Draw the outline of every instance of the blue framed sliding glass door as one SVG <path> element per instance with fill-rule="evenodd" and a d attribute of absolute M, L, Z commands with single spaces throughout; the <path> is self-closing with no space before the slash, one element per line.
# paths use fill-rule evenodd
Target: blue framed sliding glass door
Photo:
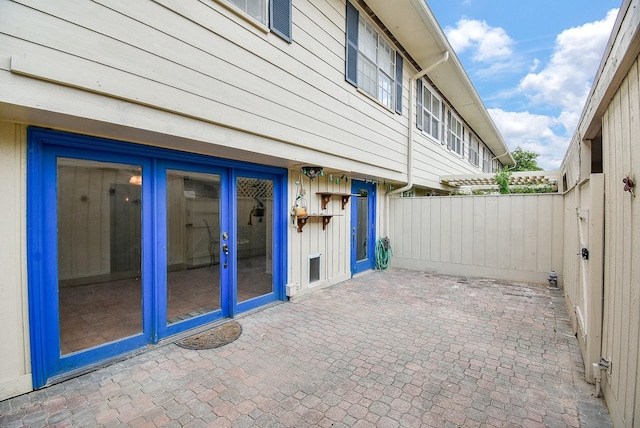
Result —
<path fill-rule="evenodd" d="M 283 224 L 274 220 L 287 215 L 279 211 L 277 201 L 284 198 L 284 192 L 274 176 L 245 172 L 236 174 L 231 193 L 235 194 L 235 225 L 234 230 L 237 240 L 228 243 L 231 253 L 229 259 L 235 263 L 232 273 L 234 277 L 233 282 L 237 287 L 232 287 L 231 306 L 232 313 L 242 312 L 256 308 L 275 300 L 284 299 L 283 289 L 274 285 L 285 282 L 282 269 L 278 269 L 279 247 L 276 237 L 284 233 Z"/>
<path fill-rule="evenodd" d="M 158 172 L 156 186 L 158 194 L 157 203 L 157 223 L 164 226 L 162 233 L 158 233 L 158 243 L 156 288 L 159 294 L 157 314 L 160 323 L 157 334 L 161 338 L 225 317 L 229 316 L 228 293 L 230 278 L 220 262 L 220 246 L 222 230 L 228 230 L 228 173 L 227 169 L 174 161 L 157 161 Z"/>
<path fill-rule="evenodd" d="M 27 194 L 29 305 L 33 383 L 36 388 L 55 382 L 56 378 L 148 345 L 175 334 L 284 298 L 286 255 L 282 250 L 286 239 L 286 170 L 261 166 L 65 133 L 31 128 L 29 132 Z"/>
<path fill-rule="evenodd" d="M 28 204 L 28 251 L 31 346 L 34 387 L 39 387 L 57 375 L 75 370 L 94 361 L 104 360 L 143 346 L 152 340 L 152 319 L 145 302 L 151 301 L 153 275 L 150 251 L 143 251 L 144 242 L 152 235 L 151 223 L 142 220 L 151 216 L 151 189 L 129 183 L 133 175 L 151 181 L 151 162 L 147 159 L 115 153 L 83 153 L 71 146 L 29 145 Z"/>

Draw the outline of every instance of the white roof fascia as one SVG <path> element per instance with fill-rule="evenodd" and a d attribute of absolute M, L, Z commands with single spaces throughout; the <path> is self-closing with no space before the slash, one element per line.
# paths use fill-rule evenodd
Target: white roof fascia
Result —
<path fill-rule="evenodd" d="M 427 75 L 447 100 L 483 142 L 504 165 L 514 165 L 515 161 L 509 152 L 505 142 L 458 58 L 425 0 L 365 0 L 365 2 L 404 48 L 418 64 L 423 69 L 437 61 L 447 50 L 450 54 L 450 59 Z"/>

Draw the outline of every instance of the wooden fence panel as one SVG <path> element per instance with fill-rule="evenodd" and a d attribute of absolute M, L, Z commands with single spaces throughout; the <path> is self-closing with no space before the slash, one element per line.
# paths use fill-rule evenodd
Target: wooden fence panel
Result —
<path fill-rule="evenodd" d="M 402 211 L 403 217 L 391 216 L 390 236 L 393 249 L 400 247 L 401 251 L 394 251 L 392 265 L 403 268 L 437 271 L 446 274 L 487 277 L 527 282 L 546 283 L 549 272 L 553 268 L 561 275 L 563 258 L 562 245 L 562 194 L 528 194 L 522 195 L 391 198 L 390 203 L 393 212 Z M 410 233 L 397 222 L 414 225 Z M 411 241 L 420 239 L 419 243 Z"/>

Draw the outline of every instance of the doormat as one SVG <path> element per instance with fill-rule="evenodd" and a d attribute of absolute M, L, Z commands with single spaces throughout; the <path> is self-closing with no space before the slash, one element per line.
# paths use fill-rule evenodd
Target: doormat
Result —
<path fill-rule="evenodd" d="M 183 348 L 195 350 L 211 349 L 223 346 L 236 340 L 242 334 L 242 327 L 235 321 L 230 321 L 221 325 L 202 332 L 188 337 L 175 342 L 177 345 Z"/>

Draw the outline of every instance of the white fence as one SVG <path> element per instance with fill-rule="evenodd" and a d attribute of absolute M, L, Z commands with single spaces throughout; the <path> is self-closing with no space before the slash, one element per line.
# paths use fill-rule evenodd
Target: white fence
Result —
<path fill-rule="evenodd" d="M 559 283 L 562 284 L 563 254 L 563 196 L 559 194 L 519 194 L 512 195 L 393 198 L 389 200 L 390 220 L 389 235 L 393 251 L 392 266 L 416 270 L 433 271 L 444 274 L 484 277 L 532 283 L 546 283 L 549 272 L 554 269 L 559 275 Z"/>

